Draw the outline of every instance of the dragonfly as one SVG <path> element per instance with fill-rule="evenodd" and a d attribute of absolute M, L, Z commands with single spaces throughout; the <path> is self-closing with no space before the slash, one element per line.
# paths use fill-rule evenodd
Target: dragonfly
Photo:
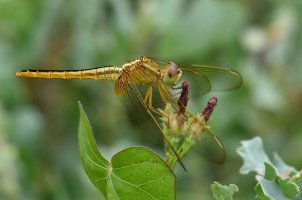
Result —
<path fill-rule="evenodd" d="M 190 86 L 192 92 L 190 92 L 193 98 L 201 96 L 211 91 L 226 91 L 236 89 L 240 87 L 242 83 L 242 77 L 237 71 L 227 68 L 190 64 L 182 64 L 166 59 L 162 59 L 142 56 L 137 59 L 127 62 L 121 66 L 105 66 L 76 70 L 46 70 L 30 69 L 19 71 L 15 73 L 16 77 L 56 79 L 84 79 L 115 81 L 115 94 L 121 102 L 139 121 L 143 121 L 148 126 L 147 129 L 158 134 L 170 148 L 182 167 L 186 169 L 183 163 L 179 157 L 176 151 L 170 143 L 167 137 L 164 135 L 157 115 L 160 115 L 158 109 L 163 107 L 167 102 L 172 104 L 177 108 L 181 107 L 175 94 L 173 89 L 179 84 L 181 79 L 185 77 L 191 80 L 192 84 Z M 214 144 L 220 152 L 224 153 L 224 149 L 216 135 L 212 134 Z M 191 115 L 187 109 L 183 111 L 188 115 Z"/>

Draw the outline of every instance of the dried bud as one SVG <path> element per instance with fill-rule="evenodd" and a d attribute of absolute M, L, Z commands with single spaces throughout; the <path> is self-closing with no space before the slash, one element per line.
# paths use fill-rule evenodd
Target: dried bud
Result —
<path fill-rule="evenodd" d="M 214 108 L 217 104 L 217 97 L 211 97 L 208 102 L 207 105 L 207 107 L 203 110 L 202 115 L 202 117 L 203 115 L 206 122 L 209 120 L 209 119 L 214 109 Z"/>
<path fill-rule="evenodd" d="M 190 85 L 188 81 L 184 81 L 182 84 L 181 88 L 182 90 L 179 98 L 178 101 L 179 110 L 178 115 L 183 115 L 185 112 L 186 107 L 189 99 L 188 94 L 189 94 L 189 90 L 188 90 Z"/>
<path fill-rule="evenodd" d="M 190 87 L 190 83 L 187 81 L 185 81 L 183 82 L 181 87 L 183 91 L 188 91 L 189 85 Z"/>
<path fill-rule="evenodd" d="M 178 126 L 181 127 L 183 126 L 186 120 L 185 116 L 182 114 L 178 114 L 176 117 L 176 121 Z"/>

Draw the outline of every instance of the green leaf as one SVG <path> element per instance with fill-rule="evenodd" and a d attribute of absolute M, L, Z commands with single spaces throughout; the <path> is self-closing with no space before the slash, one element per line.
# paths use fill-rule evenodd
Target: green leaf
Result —
<path fill-rule="evenodd" d="M 277 176 L 276 169 L 269 163 L 265 162 L 264 165 L 265 163 L 265 173 L 264 178 L 267 180 L 274 180 Z"/>
<path fill-rule="evenodd" d="M 108 161 L 99 153 L 93 134 L 91 126 L 87 117 L 80 102 L 78 102 L 80 113 L 80 119 L 78 136 L 80 152 L 81 159 L 85 170 L 91 181 L 106 197 L 107 178 L 108 172 L 110 165 Z"/>
<path fill-rule="evenodd" d="M 282 180 L 280 177 L 279 182 L 280 186 L 283 192 L 289 199 L 293 199 L 300 193 L 298 185 L 288 180 Z"/>
<path fill-rule="evenodd" d="M 128 200 L 137 199 L 164 199 L 168 200 L 175 199 L 175 185 L 176 177 L 163 160 L 157 155 L 151 151 L 145 148 L 132 147 L 122 151 L 115 155 L 112 159 L 112 169 L 109 173 L 109 177 L 110 181 L 107 187 L 108 193 L 108 199 L 130 199 Z"/>
<path fill-rule="evenodd" d="M 241 142 L 241 147 L 237 148 L 237 152 L 242 158 L 244 162 L 242 167 L 241 167 L 239 172 L 242 174 L 247 174 L 252 171 L 254 171 L 258 173 L 259 174 L 263 174 L 265 169 L 264 162 L 271 163 L 268 157 L 263 148 L 263 146 L 262 141 L 260 137 L 256 137 L 250 140 L 246 140 Z"/>
<path fill-rule="evenodd" d="M 255 188 L 256 193 L 257 193 L 256 197 L 257 199 L 266 200 L 270 200 L 264 193 L 261 186 L 259 182 L 258 182 Z"/>
<path fill-rule="evenodd" d="M 301 194 L 302 188 L 302 171 L 300 171 L 298 172 L 290 178 L 290 181 L 298 185 L 299 189 L 299 190 Z M 302 197 L 300 193 L 300 200 L 301 198 L 302 200 Z"/>
<path fill-rule="evenodd" d="M 214 182 L 211 186 L 212 194 L 213 192 L 214 199 L 219 200 L 232 200 L 233 198 L 234 193 L 239 191 L 237 186 L 233 184 L 228 185 L 230 186 L 225 186 L 218 183 L 219 182 Z"/>
<path fill-rule="evenodd" d="M 257 171 L 256 179 L 258 180 L 258 184 L 256 185 L 255 190 L 257 193 L 256 197 L 263 200 L 276 199 L 293 199 L 297 200 L 301 199 L 301 194 L 299 185 L 298 180 L 297 170 L 294 168 L 284 163 L 284 162 L 275 152 L 273 162 L 271 162 L 266 154 L 263 149 L 262 140 L 258 137 L 254 138 L 254 139 L 242 142 L 242 146 L 237 149 L 238 154 L 244 159 L 244 164 L 241 168 L 241 173 L 247 173 L 251 171 Z M 264 166 L 264 170 L 263 172 L 261 164 L 265 165 Z"/>
<path fill-rule="evenodd" d="M 175 185 L 176 177 L 164 161 L 159 156 L 148 149 L 143 147 L 131 147 L 120 152 L 113 156 L 111 165 L 99 152 L 96 144 L 90 124 L 81 104 L 79 103 L 80 115 L 79 138 L 80 153 L 84 168 L 91 181 L 108 199 L 131 200 L 141 199 L 164 200 L 168 200 L 175 199 Z"/>
<path fill-rule="evenodd" d="M 299 186 L 287 179 L 282 179 L 281 177 L 277 176 L 277 174 L 276 170 L 274 166 L 270 164 L 265 162 L 265 173 L 264 178 L 262 177 L 261 176 L 258 180 L 259 182 L 255 189 L 258 194 L 257 197 L 261 199 L 294 199 L 299 193 Z"/>

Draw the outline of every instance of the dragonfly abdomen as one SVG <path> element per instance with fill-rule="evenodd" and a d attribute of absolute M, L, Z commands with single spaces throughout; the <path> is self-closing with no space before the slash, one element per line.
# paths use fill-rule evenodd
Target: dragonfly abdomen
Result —
<path fill-rule="evenodd" d="M 20 71 L 15 73 L 16 77 L 25 77 L 38 78 L 59 79 L 82 79 L 103 80 L 117 80 L 119 76 L 120 76 L 122 72 L 122 68 L 116 67 L 98 67 L 100 68 L 95 68 L 79 70 L 31 70 L 31 69 Z"/>

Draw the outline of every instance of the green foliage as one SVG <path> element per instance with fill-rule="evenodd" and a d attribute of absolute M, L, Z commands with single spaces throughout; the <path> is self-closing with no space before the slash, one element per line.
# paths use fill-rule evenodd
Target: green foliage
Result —
<path fill-rule="evenodd" d="M 264 177 L 259 177 L 258 182 L 255 189 L 257 193 L 257 197 L 261 199 L 293 199 L 300 194 L 300 190 L 298 186 L 290 180 L 288 179 L 283 179 L 277 175 L 276 170 L 271 164 L 267 163 L 265 163 L 265 172 Z"/>
<path fill-rule="evenodd" d="M 215 182 L 211 185 L 211 189 L 214 197 L 215 199 L 216 200 L 233 200 L 233 197 L 234 193 L 239 191 L 238 187 L 236 185 L 232 184 L 228 185 L 230 186 L 225 186 L 218 183 L 219 182 Z"/>
<path fill-rule="evenodd" d="M 107 178 L 108 172 L 110 168 L 110 164 L 99 152 L 96 145 L 95 138 L 94 140 L 92 129 L 87 117 L 80 102 L 79 103 L 80 114 L 79 135 L 78 133 L 79 140 L 80 156 L 86 172 L 93 184 L 104 194 L 106 194 Z"/>
<path fill-rule="evenodd" d="M 80 154 L 85 170 L 91 181 L 108 199 L 130 200 L 141 199 L 155 199 L 168 200 L 175 199 L 175 177 L 173 173 L 162 159 L 157 155 L 148 149 L 141 147 L 136 147 L 128 148 L 118 153 L 112 157 L 111 164 L 101 155 L 97 148 L 90 124 L 81 104 L 79 103 L 80 114 L 79 137 Z"/>
<path fill-rule="evenodd" d="M 258 182 L 255 188 L 257 195 L 256 197 L 263 200 L 271 199 L 276 200 L 285 200 L 289 199 L 293 200 L 302 199 L 301 192 L 301 185 L 298 184 L 301 180 L 300 172 L 299 172 L 294 168 L 288 165 L 275 153 L 273 161 L 272 163 L 263 149 L 262 141 L 260 137 L 255 137 L 254 139 L 248 140 L 242 142 L 242 146 L 237 149 L 237 153 L 243 158 L 244 163 L 240 170 L 240 174 L 246 174 L 252 171 L 256 172 L 256 179 Z"/>
<path fill-rule="evenodd" d="M 184 1 L 180 0 L 154 1 L 89 1 L 37 0 L 26 1 L 10 0 L 1 0 L 0 5 L 0 82 L 2 86 L 0 92 L 0 199 L 71 199 L 76 200 L 101 198 L 99 192 L 86 182 L 79 170 L 82 170 L 74 134 L 78 126 L 78 118 L 76 100 L 87 103 L 85 110 L 89 116 L 103 152 L 112 152 L 118 146 L 123 146 L 135 143 L 154 145 L 153 138 L 136 132 L 137 124 L 133 123 L 114 95 L 114 84 L 96 81 L 64 80 L 42 80 L 16 79 L 13 75 L 15 71 L 31 68 L 46 69 L 77 69 L 107 65 L 121 65 L 126 61 L 144 55 L 163 57 L 189 63 L 230 67 L 239 71 L 244 76 L 244 85 L 239 91 L 228 93 L 216 93 L 221 100 L 214 114 L 215 125 L 210 123 L 227 150 L 227 162 L 218 171 L 196 153 L 189 154 L 185 161 L 191 175 L 186 176 L 186 184 L 179 184 L 177 188 L 178 199 L 210 199 L 210 185 L 216 177 L 225 182 L 231 181 L 241 187 L 236 199 L 250 199 L 254 192 L 250 189 L 251 181 L 243 180 L 237 169 L 242 161 L 233 151 L 242 138 L 260 134 L 263 140 L 270 141 L 264 146 L 270 150 L 278 147 L 278 151 L 288 156 L 286 161 L 296 166 L 301 166 L 302 116 L 302 66 L 302 4 L 302 0 L 278 1 L 224 1 L 200 0 Z M 196 100 L 191 99 L 189 107 L 193 114 L 200 111 L 207 97 Z M 301 188 L 302 182 L 299 173 L 292 177 Z M 270 157 L 279 170 L 274 158 Z"/>

